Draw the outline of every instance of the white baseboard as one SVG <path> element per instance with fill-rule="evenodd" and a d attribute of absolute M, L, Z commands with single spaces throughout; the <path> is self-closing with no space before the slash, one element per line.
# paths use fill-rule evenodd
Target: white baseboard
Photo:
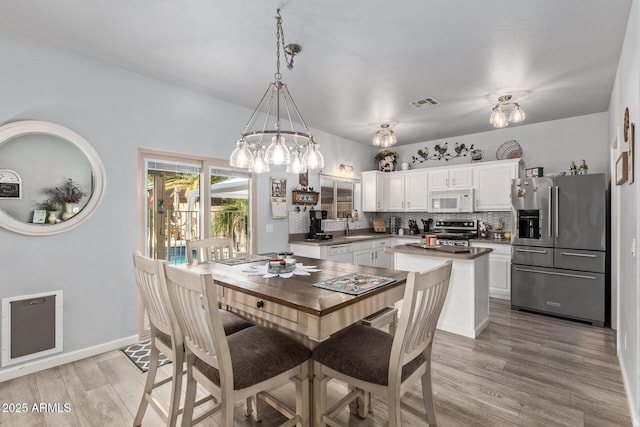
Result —
<path fill-rule="evenodd" d="M 619 350 L 617 354 L 622 376 L 625 392 L 630 410 L 630 414 L 632 421 L 632 425 L 635 427 L 640 427 L 640 420 L 638 416 L 638 409 L 635 404 L 632 391 L 630 388 L 627 374 L 625 366 L 622 359 Z"/>
<path fill-rule="evenodd" d="M 43 358 L 39 360 L 31 362 L 27 362 L 10 368 L 0 369 L 0 382 L 2 382 L 43 370 L 97 355 L 106 352 L 119 349 L 140 341 L 138 335 L 134 335 L 94 346 L 66 353 L 57 354 L 53 356 Z"/>
<path fill-rule="evenodd" d="M 482 331 L 488 326 L 489 322 L 489 318 L 487 317 L 472 329 L 467 329 L 452 325 L 447 323 L 441 322 L 438 323 L 437 328 L 438 329 L 453 333 L 459 335 L 474 339 L 479 336 Z"/>

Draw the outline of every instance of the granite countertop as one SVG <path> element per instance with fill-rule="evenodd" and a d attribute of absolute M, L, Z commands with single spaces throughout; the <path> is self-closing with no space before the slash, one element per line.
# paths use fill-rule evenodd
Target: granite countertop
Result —
<path fill-rule="evenodd" d="M 412 244 L 408 244 L 404 245 L 400 245 L 388 248 L 385 249 L 385 252 L 402 254 L 426 256 L 444 258 L 468 260 L 474 259 L 488 254 L 493 250 L 489 248 L 471 247 L 469 252 L 452 253 L 443 251 L 433 248 L 425 248 Z"/>
<path fill-rule="evenodd" d="M 307 233 L 294 234 L 290 234 L 288 243 L 299 244 L 304 244 L 314 246 L 327 246 L 374 240 L 392 238 L 413 238 L 419 241 L 422 239 L 421 235 L 410 235 L 406 234 L 401 236 L 396 234 L 384 233 L 377 233 L 372 230 L 374 229 L 360 229 L 356 232 L 352 232 L 349 236 L 345 236 L 343 230 L 326 233 L 333 235 L 333 238 L 328 240 L 306 240 L 304 236 Z"/>

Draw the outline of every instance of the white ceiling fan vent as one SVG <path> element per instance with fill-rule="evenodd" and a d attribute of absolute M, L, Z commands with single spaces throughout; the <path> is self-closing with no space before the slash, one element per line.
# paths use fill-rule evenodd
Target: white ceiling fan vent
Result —
<path fill-rule="evenodd" d="M 411 102 L 410 103 L 413 107 L 421 109 L 422 108 L 434 106 L 438 105 L 440 103 L 435 98 L 431 97 L 428 97 L 421 99 Z"/>

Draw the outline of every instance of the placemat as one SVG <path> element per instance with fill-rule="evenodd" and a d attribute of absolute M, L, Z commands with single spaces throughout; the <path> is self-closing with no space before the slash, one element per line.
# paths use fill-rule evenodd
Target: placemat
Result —
<path fill-rule="evenodd" d="M 215 260 L 215 262 L 221 263 L 227 265 L 235 265 L 266 260 L 270 257 L 259 255 L 248 255 L 248 256 Z"/>
<path fill-rule="evenodd" d="M 312 284 L 312 286 L 354 295 L 359 295 L 388 284 L 395 282 L 395 279 L 358 273 L 353 273 L 346 275 L 337 277 Z"/>

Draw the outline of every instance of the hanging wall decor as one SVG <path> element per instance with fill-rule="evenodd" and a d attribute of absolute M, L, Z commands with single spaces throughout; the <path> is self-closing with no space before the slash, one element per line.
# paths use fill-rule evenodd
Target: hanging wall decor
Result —
<path fill-rule="evenodd" d="M 456 142 L 453 147 L 455 153 L 447 153 L 448 149 L 448 142 L 441 144 L 436 144 L 434 147 L 434 153 L 430 154 L 429 150 L 426 146 L 424 149 L 419 149 L 416 156 L 412 156 L 412 163 L 421 163 L 428 160 L 443 160 L 448 161 L 455 158 L 461 157 L 465 157 L 473 151 L 474 146 L 473 144 L 467 147 L 464 143 L 460 144 Z"/>

